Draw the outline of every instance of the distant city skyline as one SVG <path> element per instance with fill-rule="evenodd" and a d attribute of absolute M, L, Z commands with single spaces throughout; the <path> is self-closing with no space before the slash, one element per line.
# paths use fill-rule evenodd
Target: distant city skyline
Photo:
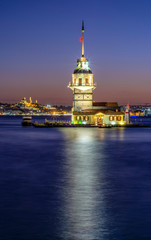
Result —
<path fill-rule="evenodd" d="M 116 101 L 120 104 L 130 104 L 151 103 L 151 49 L 150 45 L 151 41 L 151 33 L 150 29 L 151 15 L 151 2 L 148 0 L 143 1 L 139 0 L 125 1 L 113 0 L 78 1 L 59 0 L 55 1 L 36 1 L 0 0 L 0 30 L 1 34 L 0 55 L 0 102 L 15 102 L 19 101 L 24 97 L 34 99 L 43 104 L 55 104 L 72 105 L 72 93 L 67 87 L 68 82 L 72 80 L 72 73 L 76 66 L 76 62 L 77 58 L 81 57 L 81 44 L 79 40 L 81 35 L 81 23 L 83 19 L 85 23 L 85 57 L 89 59 L 91 68 L 94 75 L 94 80 L 97 84 L 97 88 L 94 91 L 94 100 L 99 101 Z"/>

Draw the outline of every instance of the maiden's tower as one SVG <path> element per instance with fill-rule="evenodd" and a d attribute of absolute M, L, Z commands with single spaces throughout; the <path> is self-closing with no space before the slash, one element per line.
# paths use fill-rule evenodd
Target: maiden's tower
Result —
<path fill-rule="evenodd" d="M 93 82 L 93 75 L 92 71 L 89 66 L 89 61 L 85 58 L 84 51 L 84 22 L 82 22 L 82 36 L 80 39 L 82 43 L 82 54 L 81 58 L 77 60 L 77 66 L 74 71 L 72 75 L 72 82 L 70 82 L 68 86 L 73 92 L 73 98 L 72 119 L 72 123 L 77 124 L 103 125 L 109 125 L 107 124 L 118 125 L 123 125 L 125 122 L 124 115 L 126 115 L 122 112 L 120 112 L 120 108 L 116 102 L 97 102 L 97 103 L 93 101 L 93 91 L 96 87 L 96 83 Z"/>

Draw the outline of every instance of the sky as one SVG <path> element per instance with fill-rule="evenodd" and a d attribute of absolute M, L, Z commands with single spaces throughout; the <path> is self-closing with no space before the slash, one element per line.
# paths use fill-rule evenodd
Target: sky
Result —
<path fill-rule="evenodd" d="M 28 98 L 32 97 L 33 101 L 38 100 L 39 103 L 48 104 L 55 104 L 72 105 L 72 90 L 66 87 L 72 79 L 72 74 L 77 64 L 77 59 L 81 57 L 81 44 L 79 40 L 81 33 L 81 23 L 84 19 L 85 27 L 85 57 L 89 59 L 90 66 L 94 75 L 94 80 L 97 84 L 97 88 L 94 91 L 94 100 L 102 102 L 105 101 L 116 101 L 122 104 L 138 104 L 151 103 L 151 0 L 145 0 L 77 0 L 75 1 L 69 0 L 0 0 L 0 102 L 18 102 L 24 97 Z"/>

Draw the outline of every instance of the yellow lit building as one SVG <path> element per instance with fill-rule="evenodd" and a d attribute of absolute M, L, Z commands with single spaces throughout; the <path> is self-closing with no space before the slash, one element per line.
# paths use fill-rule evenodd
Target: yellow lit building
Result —
<path fill-rule="evenodd" d="M 36 103 L 32 103 L 32 100 L 30 96 L 29 101 L 30 102 L 27 101 L 25 97 L 20 101 L 20 104 L 25 106 L 26 107 L 36 107 L 37 105 L 37 101 L 36 99 Z"/>
<path fill-rule="evenodd" d="M 68 86 L 73 92 L 73 98 L 72 119 L 72 123 L 77 124 L 81 124 L 100 125 L 104 126 L 105 125 L 123 125 L 126 123 L 125 118 L 125 113 L 120 111 L 120 109 L 117 103 L 113 102 L 100 102 L 98 103 L 93 101 L 93 91 L 96 87 L 96 83 L 95 82 L 94 84 L 92 71 L 89 66 L 89 61 L 85 58 L 84 53 L 84 24 L 82 21 L 82 35 L 81 39 L 82 43 L 82 54 L 81 58 L 77 60 L 77 66 L 74 71 L 72 75 L 72 82 L 70 82 Z"/>

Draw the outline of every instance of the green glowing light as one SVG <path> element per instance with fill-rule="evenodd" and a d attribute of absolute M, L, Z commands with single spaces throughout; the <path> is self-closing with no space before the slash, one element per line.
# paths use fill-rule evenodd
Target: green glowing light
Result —
<path fill-rule="evenodd" d="M 82 68 L 88 70 L 88 62 L 82 62 Z"/>

